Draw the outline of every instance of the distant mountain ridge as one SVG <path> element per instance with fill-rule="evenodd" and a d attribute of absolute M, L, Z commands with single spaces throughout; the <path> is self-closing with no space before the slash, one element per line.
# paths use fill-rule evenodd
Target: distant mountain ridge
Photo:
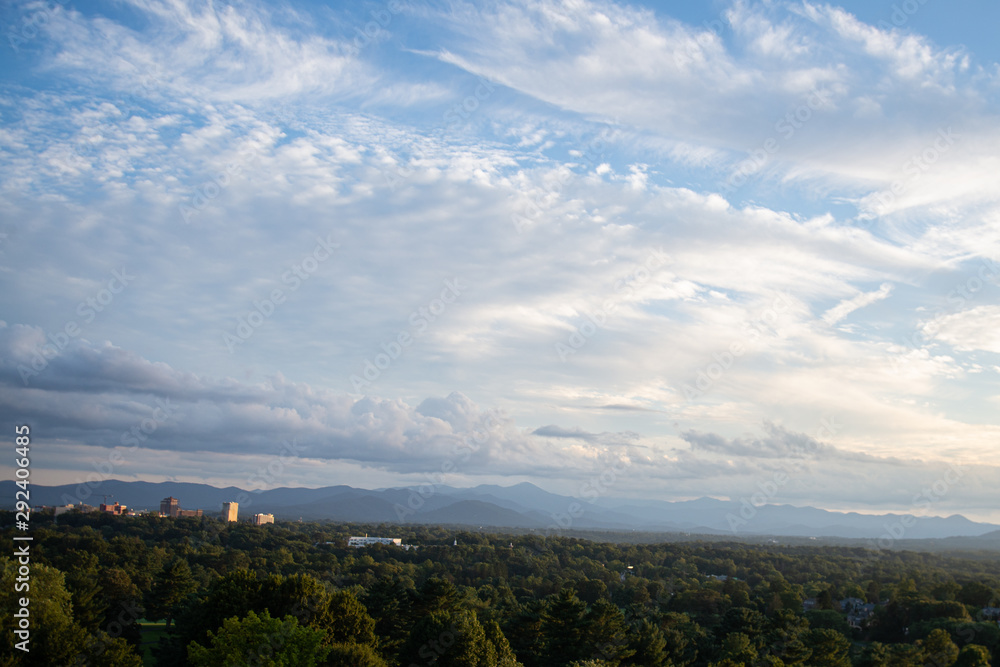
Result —
<path fill-rule="evenodd" d="M 100 504 L 103 495 L 134 509 L 159 509 L 159 500 L 170 495 L 178 499 L 183 509 L 201 509 L 209 515 L 219 512 L 223 502 L 238 501 L 241 519 L 256 513 L 272 513 L 277 519 L 332 520 L 363 523 L 417 523 L 520 528 L 555 532 L 565 530 L 625 530 L 743 536 L 829 537 L 877 540 L 965 538 L 997 537 L 999 525 L 971 521 L 963 516 L 909 518 L 900 514 L 868 515 L 786 505 L 766 505 L 749 509 L 738 502 L 705 498 L 678 502 L 603 497 L 592 502 L 548 492 L 528 482 L 509 487 L 486 485 L 469 488 L 442 486 L 365 490 L 342 485 L 319 488 L 282 488 L 254 491 L 195 483 L 106 481 L 93 491 L 87 485 L 31 486 L 32 505 Z M 0 506 L 12 508 L 16 488 L 13 481 L 0 481 Z"/>

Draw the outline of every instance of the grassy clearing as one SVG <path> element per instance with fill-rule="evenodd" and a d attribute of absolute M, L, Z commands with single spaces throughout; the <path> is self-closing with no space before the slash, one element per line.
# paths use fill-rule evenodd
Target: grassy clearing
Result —
<path fill-rule="evenodd" d="M 157 644 L 160 638 L 166 634 L 166 621 L 154 622 L 149 622 L 142 618 L 139 622 L 141 627 L 142 643 L 141 647 L 144 666 L 150 667 L 155 665 L 152 650 Z"/>

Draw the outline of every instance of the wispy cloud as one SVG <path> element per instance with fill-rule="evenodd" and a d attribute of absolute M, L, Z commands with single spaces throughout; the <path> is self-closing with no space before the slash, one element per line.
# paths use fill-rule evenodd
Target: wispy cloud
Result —
<path fill-rule="evenodd" d="M 940 315 L 924 325 L 923 330 L 926 335 L 948 344 L 961 351 L 972 351 L 979 350 L 1000 354 L 1000 306 L 980 306 L 952 314 Z"/>
<path fill-rule="evenodd" d="M 842 320 L 855 311 L 885 299 L 891 295 L 893 289 L 892 285 L 888 283 L 884 283 L 877 291 L 859 294 L 853 298 L 842 301 L 834 307 L 824 313 L 822 319 L 828 324 L 832 325 Z"/>

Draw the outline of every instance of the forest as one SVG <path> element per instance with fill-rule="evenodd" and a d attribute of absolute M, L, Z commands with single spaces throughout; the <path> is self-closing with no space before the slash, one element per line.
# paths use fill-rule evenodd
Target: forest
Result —
<path fill-rule="evenodd" d="M 386 667 L 591 667 L 886 666 L 981 667 L 1000 664 L 1000 628 L 996 617 L 1000 587 L 1000 553 L 937 554 L 834 546 L 788 546 L 699 541 L 634 544 L 560 536 L 473 531 L 468 528 L 295 522 L 258 526 L 209 518 L 118 517 L 95 512 L 33 517 L 30 587 L 32 632 L 30 654 L 13 648 L 16 558 L 3 556 L 4 641 L 0 665 L 89 665 L 115 667 L 240 665 Z M 388 545 L 348 548 L 349 535 L 398 537 L 411 548 Z M 13 515 L 5 512 L 3 526 L 13 526 Z M 9 545 L 15 530 L 3 529 Z"/>

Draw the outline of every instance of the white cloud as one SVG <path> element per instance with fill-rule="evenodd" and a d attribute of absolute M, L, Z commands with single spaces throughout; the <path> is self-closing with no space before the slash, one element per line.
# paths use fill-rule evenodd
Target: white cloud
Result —
<path fill-rule="evenodd" d="M 892 285 L 888 283 L 883 283 L 877 291 L 866 293 L 861 293 L 850 299 L 842 301 L 836 306 L 824 313 L 823 319 L 826 323 L 831 325 L 843 319 L 855 311 L 859 309 L 888 298 L 891 294 L 893 289 Z"/>
<path fill-rule="evenodd" d="M 891 73 L 902 80 L 911 80 L 923 86 L 935 85 L 945 92 L 953 92 L 955 73 L 969 69 L 969 57 L 960 51 L 942 51 L 936 48 L 924 37 L 881 28 L 865 24 L 843 9 L 827 5 L 816 5 L 806 2 L 803 6 L 805 15 L 818 22 L 827 24 L 840 36 L 849 41 L 859 43 L 867 54 L 890 63 L 892 67 Z"/>
<path fill-rule="evenodd" d="M 141 32 L 104 17 L 91 18 L 72 10 L 55 14 L 46 29 L 59 46 L 51 66 L 79 71 L 106 78 L 112 87 L 139 97 L 163 100 L 176 96 L 223 103 L 257 103 L 307 93 L 326 95 L 350 95 L 372 84 L 372 76 L 356 59 L 357 47 L 348 40 L 338 41 L 277 26 L 276 16 L 262 6 L 249 3 L 226 6 L 204 6 L 193 3 L 136 0 L 130 4 L 151 24 Z M 289 24 L 310 22 L 304 15 L 297 15 Z"/>
<path fill-rule="evenodd" d="M 997 114 L 985 102 L 965 53 L 936 47 L 926 38 L 868 25 L 842 9 L 828 5 L 777 3 L 766 6 L 735 2 L 726 14 L 739 39 L 732 45 L 717 34 L 642 10 L 589 0 L 571 5 L 553 2 L 537 4 L 511 3 L 498 8 L 474 9 L 448 16 L 455 31 L 476 41 L 438 52 L 441 59 L 558 107 L 593 116 L 612 118 L 653 136 L 643 147 L 662 146 L 662 155 L 683 164 L 707 164 L 723 158 L 737 171 L 745 158 L 774 140 L 764 166 L 752 170 L 755 179 L 800 183 L 825 195 L 832 189 L 857 204 L 863 216 L 884 215 L 915 208 L 954 219 L 956 207 L 998 200 L 990 179 L 997 169 Z M 962 139 L 929 161 L 920 158 L 948 128 Z M 820 91 L 826 102 L 807 106 Z M 956 121 L 956 103 L 968 112 Z M 491 37 L 481 38 L 484 26 Z"/>
<path fill-rule="evenodd" d="M 948 344 L 961 351 L 981 350 L 1000 354 L 1000 306 L 990 306 L 980 306 L 956 313 L 940 315 L 924 325 L 923 330 L 926 335 Z"/>

